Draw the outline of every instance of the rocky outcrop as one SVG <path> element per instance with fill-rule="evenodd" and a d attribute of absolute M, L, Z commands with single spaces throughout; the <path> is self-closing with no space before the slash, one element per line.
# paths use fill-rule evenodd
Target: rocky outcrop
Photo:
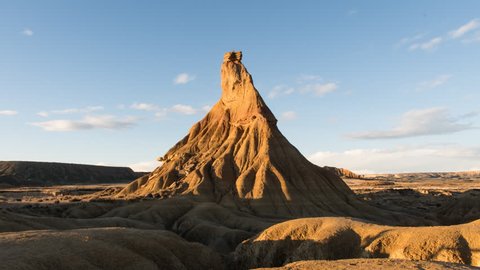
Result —
<path fill-rule="evenodd" d="M 164 163 L 147 177 L 140 178 L 126 187 L 118 196 L 141 196 L 168 197 L 178 195 L 191 195 L 201 199 L 215 202 L 225 206 L 232 207 L 261 216 L 319 216 L 344 215 L 376 219 L 381 216 L 377 210 L 367 206 L 356 199 L 353 193 L 343 181 L 334 173 L 311 163 L 282 135 L 277 126 L 277 120 L 256 89 L 251 76 L 241 62 L 242 56 L 241 52 L 230 52 L 225 54 L 221 70 L 221 78 L 222 94 L 220 99 L 202 120 L 194 125 L 186 136 L 175 145 L 160 159 Z"/>
<path fill-rule="evenodd" d="M 0 184 L 15 186 L 38 186 L 64 184 L 75 184 L 114 183 L 132 181 L 140 175 L 136 173 L 130 168 L 126 167 L 120 167 L 100 166 L 62 163 L 21 161 L 0 161 Z"/>

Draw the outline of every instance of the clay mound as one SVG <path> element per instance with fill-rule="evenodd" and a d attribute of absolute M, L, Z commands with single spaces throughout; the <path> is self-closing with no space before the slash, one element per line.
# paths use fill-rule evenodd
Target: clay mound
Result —
<path fill-rule="evenodd" d="M 214 203 L 197 203 L 181 196 L 169 199 L 141 202 L 114 209 L 101 216 L 103 218 L 119 218 L 153 225 L 158 228 L 171 230 L 189 241 L 201 243 L 221 253 L 225 253 L 232 252 L 238 244 L 270 226 L 281 221 L 277 220 L 264 219 L 241 212 L 226 208 Z"/>
<path fill-rule="evenodd" d="M 40 186 L 60 184 L 112 183 L 132 181 L 140 175 L 134 172 L 131 168 L 125 167 L 98 166 L 92 165 L 75 164 L 48 162 L 16 161 L 0 161 L 0 184 L 5 184 L 13 186 Z"/>
<path fill-rule="evenodd" d="M 317 166 L 308 161 L 281 133 L 277 127 L 277 120 L 265 103 L 259 93 L 255 88 L 251 76 L 241 62 L 242 56 L 241 52 L 230 52 L 225 54 L 221 70 L 222 97 L 205 117 L 191 128 L 189 134 L 175 145 L 160 160 L 164 162 L 147 177 L 140 178 L 127 186 L 118 196 L 141 196 L 168 197 L 176 195 L 194 195 L 198 198 L 243 210 L 261 216 L 319 216 L 344 215 L 375 219 L 380 217 L 378 211 L 360 203 L 345 183 L 336 175 L 329 170 Z"/>
<path fill-rule="evenodd" d="M 231 210 L 214 203 L 197 203 L 185 197 L 177 197 L 169 199 L 143 201 L 122 205 L 118 205 L 112 209 L 113 205 L 109 207 L 102 207 L 98 203 L 63 205 L 52 205 L 39 208 L 24 208 L 13 211 L 0 209 L 0 232 L 21 232 L 31 230 L 70 230 L 84 228 L 124 227 L 146 230 L 169 230 L 181 236 L 188 241 L 201 243 L 220 253 L 228 253 L 234 251 L 237 245 L 272 225 L 282 221 L 257 218 L 247 213 Z"/>
<path fill-rule="evenodd" d="M 289 221 L 272 226 L 253 238 L 243 242 L 235 251 L 235 262 L 239 267 L 244 268 L 280 266 L 292 262 L 306 260 L 329 260 L 355 258 L 383 258 L 450 262 L 480 266 L 480 220 L 462 225 L 427 227 L 394 227 L 371 224 L 344 218 L 308 218 Z"/>
<path fill-rule="evenodd" d="M 438 270 L 453 269 L 457 270 L 478 269 L 478 268 L 469 266 L 450 263 L 438 262 L 415 261 L 384 259 L 350 259 L 348 260 L 324 261 L 301 261 L 288 264 L 282 267 L 274 268 L 257 268 L 257 270 L 302 270 L 323 270 L 327 269 L 332 270 L 348 270 L 352 269 L 359 270 Z"/>
<path fill-rule="evenodd" d="M 104 270 L 113 269 L 197 269 L 223 269 L 223 262 L 220 256 L 203 245 L 188 242 L 171 232 L 130 229 L 107 228 L 103 229 L 73 230 L 69 231 L 33 231 L 21 233 L 6 233 L 0 234 L 0 269 L 14 270 L 19 269 L 25 270 L 60 269 L 100 269 Z"/>

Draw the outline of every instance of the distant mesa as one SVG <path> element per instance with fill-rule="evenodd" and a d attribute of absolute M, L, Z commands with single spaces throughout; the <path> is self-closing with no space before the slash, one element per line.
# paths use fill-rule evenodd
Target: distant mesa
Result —
<path fill-rule="evenodd" d="M 179 195 L 190 195 L 202 200 L 211 201 L 262 216 L 317 216 L 334 215 L 379 218 L 378 209 L 370 207 L 356 199 L 354 194 L 339 176 L 339 172 L 317 166 L 308 161 L 279 131 L 276 118 L 266 104 L 255 87 L 251 76 L 242 63 L 242 52 L 228 52 L 224 56 L 221 68 L 221 82 L 222 94 L 220 99 L 200 122 L 193 125 L 188 134 L 168 151 L 161 159 L 164 163 L 148 175 L 136 180 L 123 189 L 118 196 L 150 196 L 164 198 Z"/>
<path fill-rule="evenodd" d="M 324 166 L 323 168 L 329 170 L 338 176 L 341 177 L 355 179 L 362 179 L 365 177 L 362 175 L 360 175 L 353 172 L 347 169 L 343 168 L 332 167 L 328 166 Z"/>
<path fill-rule="evenodd" d="M 74 164 L 50 162 L 16 161 L 0 161 L 0 185 L 7 186 L 39 186 L 67 184 L 84 184 L 113 183 L 126 182 L 131 181 L 143 175 L 145 173 L 136 173 L 131 168 L 125 167 L 99 166 L 92 165 Z"/>

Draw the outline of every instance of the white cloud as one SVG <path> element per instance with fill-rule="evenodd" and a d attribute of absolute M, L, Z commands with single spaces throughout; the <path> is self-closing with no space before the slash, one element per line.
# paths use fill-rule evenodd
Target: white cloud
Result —
<path fill-rule="evenodd" d="M 14 110 L 0 110 L 0 116 L 13 116 L 18 114 L 18 112 Z"/>
<path fill-rule="evenodd" d="M 290 121 L 288 120 L 293 120 L 297 118 L 297 113 L 293 111 L 286 111 L 281 114 L 281 119 L 283 120 Z"/>
<path fill-rule="evenodd" d="M 185 84 L 195 79 L 195 76 L 191 75 L 187 73 L 180 73 L 182 74 L 178 74 L 174 80 L 174 84 Z"/>
<path fill-rule="evenodd" d="M 70 131 L 82 130 L 103 129 L 108 129 L 115 130 L 129 128 L 137 124 L 137 119 L 132 117 L 119 118 L 109 115 L 100 115 L 98 116 L 86 116 L 80 120 L 52 120 L 48 121 L 38 122 L 31 123 L 31 125 L 39 127 L 46 131 L 57 131 L 61 132 Z"/>
<path fill-rule="evenodd" d="M 294 88 L 287 85 L 278 85 L 274 87 L 268 94 L 268 98 L 273 98 L 290 95 L 294 93 L 301 93 L 303 94 L 308 93 L 312 93 L 317 96 L 322 96 L 326 94 L 338 90 L 338 85 L 333 82 L 322 82 L 322 77 L 315 75 L 300 75 L 297 80 L 297 84 Z"/>
<path fill-rule="evenodd" d="M 410 44 L 409 50 L 412 51 L 419 49 L 430 51 L 436 48 L 436 47 L 442 43 L 443 39 L 442 37 L 437 37 L 433 38 L 428 41 L 421 43 L 415 43 L 411 45 Z"/>
<path fill-rule="evenodd" d="M 285 85 L 277 85 L 268 93 L 268 97 L 271 98 L 273 98 L 281 96 L 289 95 L 295 92 L 295 89 L 291 87 L 289 87 Z"/>
<path fill-rule="evenodd" d="M 197 110 L 192 107 L 192 106 L 181 104 L 177 104 L 173 106 L 172 105 L 171 111 L 182 114 L 188 115 L 192 115 L 197 113 Z"/>
<path fill-rule="evenodd" d="M 425 81 L 419 84 L 419 88 L 422 89 L 433 89 L 442 85 L 446 83 L 452 76 L 448 74 L 442 74 L 444 75 L 440 75 L 431 80 L 427 81 Z"/>
<path fill-rule="evenodd" d="M 204 105 L 206 106 L 202 106 L 201 111 L 205 112 L 209 112 L 212 108 L 212 106 L 210 105 Z"/>
<path fill-rule="evenodd" d="M 131 169 L 137 172 L 150 172 L 154 170 L 156 168 L 161 165 L 161 162 L 160 162 L 153 160 L 152 161 L 148 161 L 140 162 L 128 165 Z"/>
<path fill-rule="evenodd" d="M 152 111 L 156 111 L 162 109 L 156 105 L 147 103 L 135 103 L 131 105 L 130 108 L 137 110 Z"/>
<path fill-rule="evenodd" d="M 307 92 L 311 92 L 315 94 L 317 96 L 322 96 L 326 94 L 334 91 L 338 89 L 338 85 L 335 83 L 323 83 L 325 84 L 320 83 L 316 83 L 314 84 L 309 84 L 303 87 L 301 91 Z"/>
<path fill-rule="evenodd" d="M 78 108 L 69 108 L 60 110 L 42 111 L 37 113 L 38 116 L 46 117 L 57 114 L 58 115 L 72 114 L 79 113 L 89 113 L 97 111 L 104 110 L 104 106 L 86 106 L 88 107 Z"/>
<path fill-rule="evenodd" d="M 27 28 L 26 28 L 20 33 L 25 36 L 29 36 L 29 37 L 34 35 L 34 33 L 31 29 Z"/>
<path fill-rule="evenodd" d="M 391 130 L 379 131 L 369 131 L 350 134 L 348 137 L 358 139 L 381 139 L 400 138 L 427 135 L 435 135 L 453 133 L 474 128 L 471 123 L 464 123 L 463 120 L 477 115 L 478 113 L 474 112 L 457 117 L 453 117 L 449 114 L 447 109 L 436 107 L 432 108 L 417 110 L 412 110 L 403 114 L 398 125 Z"/>
<path fill-rule="evenodd" d="M 454 30 L 449 32 L 450 37 L 455 38 L 453 39 L 459 38 L 463 36 L 469 32 L 476 29 L 480 26 L 480 20 L 478 19 L 474 19 Z"/>
<path fill-rule="evenodd" d="M 473 36 L 467 34 L 479 28 L 480 28 L 480 19 L 474 19 L 459 27 L 446 33 L 427 40 L 419 41 L 424 38 L 424 34 L 420 34 L 413 37 L 404 38 L 394 47 L 408 46 L 409 51 L 422 50 L 427 51 L 431 51 L 438 47 L 442 43 L 454 40 L 465 36 L 467 37 L 461 41 L 465 43 L 470 43 L 480 41 L 480 32 L 477 36 Z"/>
<path fill-rule="evenodd" d="M 442 145 L 428 145 L 398 146 L 393 148 L 381 149 L 353 149 L 340 152 L 319 151 L 308 156 L 310 161 L 320 166 L 333 166 L 346 168 L 360 174 L 367 173 L 387 173 L 431 171 L 465 171 L 478 166 L 480 157 L 480 146 L 474 146 L 470 147 L 454 144 L 446 144 Z"/>
<path fill-rule="evenodd" d="M 424 33 L 421 33 L 414 36 L 402 38 L 395 46 L 395 47 L 399 47 L 410 44 L 418 40 L 422 39 L 425 35 Z"/>
<path fill-rule="evenodd" d="M 195 108 L 189 105 L 181 104 L 176 104 L 169 108 L 163 108 L 158 106 L 154 104 L 146 103 L 135 103 L 130 106 L 131 109 L 139 110 L 155 112 L 155 117 L 159 119 L 165 118 L 170 112 L 182 114 L 187 115 L 191 115 L 195 114 L 199 112 L 207 112 L 211 109 L 211 105 L 206 105 L 198 109 Z"/>

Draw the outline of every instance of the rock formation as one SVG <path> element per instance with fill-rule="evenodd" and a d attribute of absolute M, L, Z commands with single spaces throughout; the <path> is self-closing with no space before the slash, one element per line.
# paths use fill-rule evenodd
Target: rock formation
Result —
<path fill-rule="evenodd" d="M 189 134 L 176 144 L 160 159 L 164 163 L 150 174 L 131 183 L 118 196 L 144 196 L 169 197 L 175 195 L 194 195 L 198 198 L 216 202 L 224 206 L 233 207 L 263 216 L 309 216 L 342 215 L 361 217 L 369 217 L 369 212 L 372 219 L 377 216 L 376 210 L 367 210 L 366 206 L 355 199 L 354 195 L 345 183 L 336 175 L 329 170 L 317 166 L 308 161 L 282 134 L 277 127 L 277 120 L 260 95 L 253 83 L 252 77 L 242 63 L 242 52 L 230 52 L 225 54 L 221 70 L 221 78 L 222 96 L 207 115 L 190 129 Z"/>

